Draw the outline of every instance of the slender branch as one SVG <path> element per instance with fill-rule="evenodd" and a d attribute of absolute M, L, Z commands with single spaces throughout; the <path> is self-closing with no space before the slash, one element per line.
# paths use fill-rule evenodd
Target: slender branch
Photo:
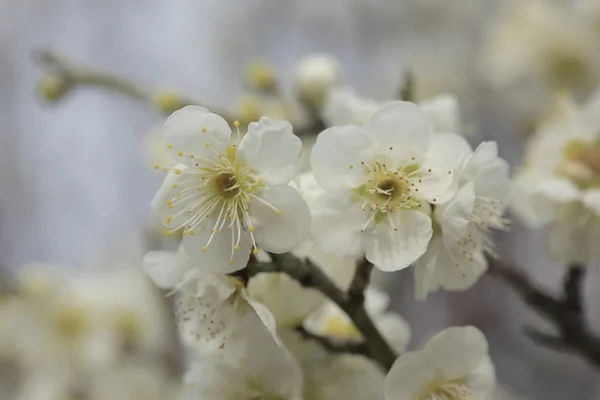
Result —
<path fill-rule="evenodd" d="M 525 332 L 530 338 L 540 345 L 558 350 L 567 350 L 580 355 L 595 367 L 600 367 L 600 337 L 590 331 L 584 317 L 581 296 L 581 286 L 584 268 L 577 266 L 570 267 L 564 282 L 562 296 L 558 298 L 551 296 L 535 285 L 526 275 L 516 268 L 488 256 L 489 274 L 509 284 L 528 305 L 539 313 L 555 326 L 558 332 L 557 334 L 549 334 L 540 332 L 528 327 Z"/>
<path fill-rule="evenodd" d="M 284 272 L 306 287 L 311 287 L 319 291 L 334 302 L 348 315 L 365 339 L 366 355 L 375 361 L 386 371 L 390 369 L 397 356 L 373 323 L 367 313 L 363 302 L 356 300 L 357 296 L 351 296 L 337 287 L 321 269 L 308 260 L 301 260 L 288 253 L 279 255 L 271 254 L 273 263 L 264 263 L 252 262 L 247 267 L 251 275 L 262 272 Z M 369 275 L 364 273 L 369 267 L 365 265 L 357 269 L 357 274 L 353 280 L 355 288 L 368 282 L 364 277 Z"/>
<path fill-rule="evenodd" d="M 332 338 L 317 335 L 310 332 L 302 326 L 299 326 L 295 329 L 303 338 L 317 341 L 323 348 L 333 353 L 339 353 L 343 354 L 346 353 L 362 355 L 367 355 L 367 348 L 365 342 L 361 341 L 339 341 Z"/>
<path fill-rule="evenodd" d="M 361 263 L 358 265 L 348 291 L 349 300 L 358 304 L 364 304 L 364 293 L 366 288 L 370 282 L 370 277 L 373 267 L 371 263 L 364 258 Z"/>

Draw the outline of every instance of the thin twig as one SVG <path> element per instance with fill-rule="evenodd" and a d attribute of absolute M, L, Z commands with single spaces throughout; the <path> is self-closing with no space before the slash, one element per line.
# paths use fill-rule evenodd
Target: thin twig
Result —
<path fill-rule="evenodd" d="M 265 263 L 251 262 L 247 267 L 251 275 L 262 272 L 284 272 L 306 287 L 311 287 L 318 290 L 335 303 L 348 315 L 365 339 L 366 355 L 375 361 L 385 370 L 389 370 L 397 356 L 375 326 L 367 313 L 363 302 L 359 302 L 334 284 L 321 269 L 308 260 L 301 260 L 288 253 L 279 255 L 271 254 L 273 263 Z M 353 280 L 362 284 L 367 282 L 362 278 L 356 276 Z M 369 268 L 365 266 L 356 270 L 359 275 Z"/>
<path fill-rule="evenodd" d="M 314 334 L 305 329 L 303 326 L 299 326 L 295 329 L 303 338 L 317 341 L 322 347 L 331 352 L 343 354 L 345 353 L 363 355 L 367 356 L 367 348 L 364 341 L 341 341 L 331 338 Z"/>
<path fill-rule="evenodd" d="M 525 332 L 530 338 L 540 345 L 558 350 L 567 350 L 580 355 L 594 366 L 600 367 L 600 337 L 590 331 L 584 317 L 581 296 L 581 286 L 583 275 L 583 268 L 578 266 L 570 267 L 564 282 L 563 293 L 560 297 L 556 298 L 546 293 L 532 282 L 530 278 L 515 267 L 488 256 L 489 274 L 499 279 L 510 285 L 529 306 L 538 312 L 556 327 L 558 334 L 543 333 L 528 327 Z"/>
<path fill-rule="evenodd" d="M 361 263 L 359 263 L 356 269 L 355 273 L 348 290 L 349 301 L 354 302 L 358 304 L 364 304 L 364 293 L 366 288 L 370 282 L 370 276 L 373 268 L 373 264 L 372 264 L 364 258 Z"/>

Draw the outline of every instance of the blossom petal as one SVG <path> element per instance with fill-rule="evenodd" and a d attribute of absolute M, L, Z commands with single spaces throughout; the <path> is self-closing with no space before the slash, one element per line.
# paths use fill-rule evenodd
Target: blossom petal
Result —
<path fill-rule="evenodd" d="M 435 132 L 438 133 L 459 133 L 459 117 L 458 102 L 455 96 L 447 94 L 444 94 L 419 103 L 421 107 L 430 118 Z"/>
<path fill-rule="evenodd" d="M 390 147 L 394 149 L 396 158 L 401 157 L 398 161 L 401 165 L 414 156 L 417 163 L 421 161 L 433 137 L 433 127 L 426 113 L 418 105 L 408 102 L 394 101 L 385 104 L 379 108 L 363 126 L 365 131 L 373 141 L 377 152 L 386 154 L 390 152 Z"/>
<path fill-rule="evenodd" d="M 414 277 L 414 284 L 415 298 L 418 300 L 425 300 L 429 292 L 431 292 L 437 289 L 437 285 L 434 279 L 435 271 L 438 266 L 438 262 L 443 245 L 442 240 L 440 236 L 433 236 L 426 251 L 414 264 L 414 269 L 413 273 Z"/>
<path fill-rule="evenodd" d="M 217 217 L 215 216 L 208 220 L 206 225 L 201 231 L 193 233 L 195 235 L 187 234 L 183 235 L 182 243 L 185 253 L 192 259 L 193 263 L 204 271 L 225 274 L 237 271 L 244 268 L 248 261 L 252 242 L 249 234 L 242 230 L 239 245 L 239 249 L 233 252 L 233 257 L 231 257 L 232 251 L 234 247 L 234 239 L 232 233 L 232 229 L 224 229 L 219 233 L 212 233 L 211 228 L 217 224 Z M 210 235 L 214 235 L 209 245 Z M 206 246 L 206 251 L 201 250 Z"/>
<path fill-rule="evenodd" d="M 165 123 L 165 131 L 164 135 L 167 149 L 173 158 L 193 167 L 197 163 L 204 163 L 208 159 L 217 159 L 219 153 L 223 153 L 231 135 L 231 129 L 224 119 L 203 107 L 195 106 L 187 106 L 172 114 Z M 193 160 L 189 155 L 194 155 Z"/>
<path fill-rule="evenodd" d="M 266 191 L 258 198 L 252 198 L 250 202 L 250 213 L 255 230 L 254 235 L 260 247 L 270 252 L 279 253 L 287 252 L 307 239 L 310 228 L 310 212 L 307 204 L 297 190 L 290 186 L 282 186 L 280 187 L 272 187 Z"/>
<path fill-rule="evenodd" d="M 373 232 L 368 236 L 366 247 L 366 258 L 377 267 L 384 271 L 393 271 L 400 270 L 407 267 L 425 253 L 428 244 L 433 232 L 431 218 L 422 212 L 409 210 L 395 211 L 391 215 L 394 225 L 399 230 L 395 231 L 386 220 L 380 222 Z"/>
<path fill-rule="evenodd" d="M 431 366 L 442 371 L 448 376 L 464 376 L 468 375 L 478 368 L 483 363 L 489 362 L 488 349 L 488 343 L 483 333 L 477 328 L 470 326 L 463 327 L 452 327 L 444 330 L 429 340 L 424 349 L 430 355 L 435 364 Z"/>
<path fill-rule="evenodd" d="M 312 218 L 310 234 L 311 238 L 317 247 L 325 253 L 339 257 L 358 257 L 364 254 L 364 247 L 366 235 L 361 229 L 367 221 L 368 215 L 361 210 L 360 204 L 353 203 L 350 199 L 348 193 L 325 193 L 318 198 L 312 211 Z"/>
<path fill-rule="evenodd" d="M 593 211 L 596 215 L 600 216 L 600 192 L 599 188 L 594 190 L 590 190 L 584 193 L 582 200 L 586 207 Z"/>
<path fill-rule="evenodd" d="M 187 175 L 187 166 L 179 164 L 174 168 L 182 173 L 169 172 L 166 177 L 151 203 L 152 208 L 159 221 L 164 227 L 174 229 L 184 225 L 189 218 L 185 213 L 184 210 L 189 203 L 188 201 L 176 201 L 178 193 L 189 186 L 194 184 Z"/>
<path fill-rule="evenodd" d="M 283 120 L 272 120 L 264 116 L 259 122 L 254 122 L 249 125 L 247 134 L 243 137 L 238 149 L 248 165 L 256 170 L 257 176 L 263 178 L 268 185 L 286 185 L 300 172 L 300 153 L 302 149 L 302 142 L 293 132 L 291 124 Z"/>
<path fill-rule="evenodd" d="M 160 251 L 151 251 L 144 256 L 142 264 L 144 271 L 152 280 L 156 286 L 162 289 L 173 289 L 184 280 L 185 275 L 192 269 L 191 260 L 183 254 L 174 252 Z"/>
<path fill-rule="evenodd" d="M 416 351 L 411 351 L 403 354 L 395 361 L 387 375 L 384 384 L 385 398 L 389 400 L 412 400 L 418 397 L 423 388 L 430 382 L 435 380 L 437 372 L 430 364 L 430 360 L 423 349 Z"/>
<path fill-rule="evenodd" d="M 333 190 L 355 188 L 364 183 L 366 179 L 361 163 L 373 157 L 374 153 L 371 140 L 362 129 L 356 126 L 345 126 L 341 127 L 334 127 L 327 129 L 318 135 L 316 143 L 312 149 L 311 158 L 311 165 L 317 181 L 324 188 Z"/>
<path fill-rule="evenodd" d="M 330 92 L 323 110 L 322 116 L 328 126 L 357 125 L 361 125 L 366 122 L 371 115 L 379 108 L 380 104 L 373 100 L 359 96 L 353 88 L 346 86 L 334 87 Z"/>
<path fill-rule="evenodd" d="M 401 353 L 405 351 L 411 336 L 411 331 L 407 322 L 400 316 L 391 312 L 383 315 L 375 320 L 375 325 L 389 344 L 392 346 L 396 353 Z"/>
<path fill-rule="evenodd" d="M 434 211 L 437 222 L 440 224 L 443 235 L 451 238 L 456 241 L 465 236 L 474 211 L 475 201 L 474 185 L 469 182 L 459 189 L 455 197 L 448 203 L 438 206 Z"/>
<path fill-rule="evenodd" d="M 449 200 L 455 195 L 460 177 L 460 168 L 467 156 L 471 153 L 471 149 L 466 140 L 461 136 L 449 133 L 442 133 L 434 136 L 421 167 L 422 176 L 419 185 L 419 195 L 430 203 L 441 204 Z"/>

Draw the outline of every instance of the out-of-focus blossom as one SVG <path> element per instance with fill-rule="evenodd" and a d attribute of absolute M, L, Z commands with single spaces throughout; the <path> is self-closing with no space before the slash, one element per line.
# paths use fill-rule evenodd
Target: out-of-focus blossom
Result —
<path fill-rule="evenodd" d="M 442 287 L 448 290 L 466 290 L 479 280 L 487 269 L 487 262 L 484 252 L 493 252 L 491 241 L 487 234 L 492 229 L 504 229 L 508 221 L 502 217 L 506 207 L 510 185 L 508 173 L 509 167 L 505 160 L 498 157 L 498 150 L 495 142 L 484 142 L 473 152 L 465 140 L 463 149 L 468 156 L 459 173 L 459 189 L 455 197 L 445 204 L 436 206 L 433 212 L 434 234 L 426 252 L 414 265 L 415 291 L 417 298 L 424 299 L 428 293 Z"/>
<path fill-rule="evenodd" d="M 294 86 L 299 98 L 308 105 L 315 108 L 321 107 L 326 97 L 335 84 L 339 82 L 341 73 L 339 64 L 334 58 L 326 54 L 315 54 L 303 58 L 297 65 L 294 76 Z"/>
<path fill-rule="evenodd" d="M 445 399 L 468 400 L 486 400 L 491 399 L 494 391 L 495 381 L 494 367 L 488 354 L 488 344 L 483 333 L 476 328 L 468 326 L 448 328 L 429 340 L 421 350 L 408 352 L 400 356 L 393 365 L 385 380 L 385 396 L 387 400 L 424 400 Z"/>
<path fill-rule="evenodd" d="M 528 226 L 536 227 L 551 223 L 550 240 L 550 252 L 561 261 L 586 263 L 598 256 L 598 243 L 600 236 L 600 94 L 596 93 L 582 108 L 568 98 L 559 99 L 554 117 L 547 121 L 532 138 L 523 167 L 516 176 L 513 193 L 512 209 Z"/>

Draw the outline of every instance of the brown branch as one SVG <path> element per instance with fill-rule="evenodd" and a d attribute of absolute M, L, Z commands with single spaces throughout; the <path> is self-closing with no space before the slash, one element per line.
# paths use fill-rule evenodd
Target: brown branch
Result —
<path fill-rule="evenodd" d="M 346 353 L 351 354 L 363 355 L 367 356 L 367 348 L 364 341 L 340 341 L 333 338 L 317 335 L 310 332 L 302 326 L 299 326 L 294 329 L 304 338 L 316 341 L 325 349 L 333 353 L 338 353 L 342 354 Z"/>
<path fill-rule="evenodd" d="M 579 266 L 570 267 L 565 278 L 562 295 L 556 298 L 548 294 L 534 284 L 528 276 L 515 267 L 488 256 L 490 274 L 511 286 L 524 301 L 528 305 L 539 313 L 556 327 L 558 334 L 549 334 L 540 332 L 531 328 L 526 328 L 525 334 L 540 345 L 558 350 L 577 353 L 594 366 L 600 367 L 600 337 L 590 330 L 585 320 L 582 304 L 581 285 L 585 270 Z"/>
<path fill-rule="evenodd" d="M 355 292 L 353 296 L 339 289 L 321 269 L 308 260 L 301 260 L 288 253 L 284 254 L 271 254 L 272 263 L 265 263 L 251 262 L 247 267 L 251 275 L 262 272 L 284 272 L 306 287 L 310 287 L 319 291 L 335 303 L 348 315 L 365 339 L 365 355 L 377 362 L 385 371 L 389 370 L 397 356 L 375 326 L 366 311 L 363 301 L 356 301 L 360 297 L 356 294 L 360 285 L 363 291 L 368 281 L 368 275 L 367 271 L 371 268 L 364 263 L 357 269 L 353 282 Z"/>

